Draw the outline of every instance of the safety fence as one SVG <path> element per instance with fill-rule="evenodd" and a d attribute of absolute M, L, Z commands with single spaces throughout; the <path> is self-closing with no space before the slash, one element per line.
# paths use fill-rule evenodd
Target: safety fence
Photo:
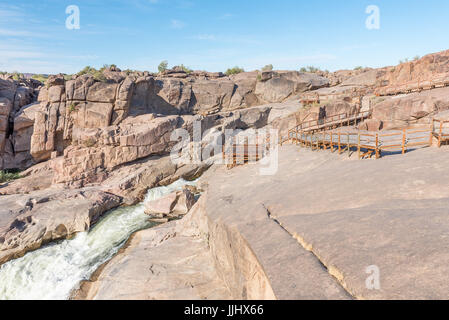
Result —
<path fill-rule="evenodd" d="M 443 120 L 433 119 L 432 123 L 433 131 L 434 136 L 438 139 L 438 147 L 441 147 L 441 145 L 449 141 L 449 120 Z"/>
<path fill-rule="evenodd" d="M 307 133 L 312 133 L 317 131 L 321 131 L 330 129 L 334 129 L 346 126 L 357 125 L 357 123 L 367 119 L 371 116 L 371 111 L 363 111 L 365 112 L 354 113 L 356 114 L 343 113 L 337 114 L 330 116 L 325 117 L 321 119 L 313 120 L 306 121 L 301 123 L 288 131 L 288 134 L 285 136 L 280 136 L 280 144 L 282 145 L 284 142 L 289 140 L 292 133 L 298 134 Z"/>
<path fill-rule="evenodd" d="M 327 150 L 336 151 L 340 154 L 346 152 L 350 155 L 352 151 L 357 151 L 359 159 L 376 156 L 376 160 L 381 157 L 384 152 L 399 152 L 403 154 L 412 149 L 431 146 L 433 141 L 433 131 L 429 129 L 406 128 L 400 131 L 372 132 L 365 131 L 349 132 L 333 131 L 313 133 L 291 131 L 289 134 L 289 141 L 314 150 Z"/>

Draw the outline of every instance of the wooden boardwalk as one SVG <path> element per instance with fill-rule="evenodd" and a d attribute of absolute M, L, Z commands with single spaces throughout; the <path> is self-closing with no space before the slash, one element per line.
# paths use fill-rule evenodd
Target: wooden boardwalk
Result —
<path fill-rule="evenodd" d="M 301 135 L 307 133 L 311 133 L 334 129 L 342 127 L 348 127 L 352 125 L 356 126 L 355 125 L 360 122 L 367 119 L 371 116 L 371 111 L 367 111 L 354 114 L 342 113 L 316 120 L 312 120 L 303 122 L 288 131 L 288 135 L 280 137 L 280 143 L 281 145 L 285 142 L 290 140 L 293 133 L 297 135 Z"/>
<path fill-rule="evenodd" d="M 340 154 L 346 152 L 350 155 L 352 151 L 357 153 L 359 159 L 376 157 L 374 158 L 379 159 L 385 152 L 396 152 L 404 154 L 408 151 L 414 149 L 432 146 L 434 137 L 438 142 L 438 147 L 445 143 L 449 142 L 449 120 L 441 120 L 433 119 L 429 128 L 406 128 L 402 130 L 392 130 L 375 132 L 358 130 L 354 128 L 358 122 L 369 118 L 371 114 L 370 110 L 353 115 L 339 114 L 320 120 L 307 121 L 300 124 L 289 130 L 287 136 L 281 136 L 278 143 L 282 144 L 288 142 L 293 143 L 316 150 L 329 150 Z M 341 128 L 345 128 L 344 132 Z"/>
<path fill-rule="evenodd" d="M 333 152 L 343 153 L 347 152 L 349 156 L 353 152 L 357 152 L 359 159 L 375 157 L 377 159 L 381 157 L 384 152 L 399 152 L 404 154 L 409 150 L 418 148 L 431 146 L 434 134 L 432 130 L 428 129 L 423 129 L 410 128 L 399 131 L 371 132 L 365 131 L 344 132 L 340 131 L 325 131 L 321 132 L 296 134 L 296 132 L 290 132 L 289 141 L 296 144 L 316 150 L 329 150 Z"/>

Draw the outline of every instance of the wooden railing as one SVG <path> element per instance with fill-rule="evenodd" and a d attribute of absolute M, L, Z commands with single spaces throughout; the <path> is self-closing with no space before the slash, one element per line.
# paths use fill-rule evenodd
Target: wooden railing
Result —
<path fill-rule="evenodd" d="M 380 96 L 401 94 L 417 92 L 424 90 L 428 90 L 436 88 L 449 86 L 449 73 L 442 73 L 433 75 L 430 79 L 422 80 L 421 79 L 409 81 L 395 85 L 393 85 L 377 89 L 375 92 L 376 95 Z"/>
<path fill-rule="evenodd" d="M 438 147 L 441 147 L 442 144 L 449 141 L 449 120 L 441 120 L 433 119 L 432 124 L 434 135 L 438 140 Z"/>
<path fill-rule="evenodd" d="M 271 137 L 269 134 L 265 136 L 260 135 L 256 135 L 255 138 L 254 143 L 250 143 L 248 138 L 243 138 L 244 142 L 239 141 L 242 137 L 233 137 L 230 143 L 222 146 L 222 157 L 224 164 L 226 164 L 228 168 L 232 168 L 238 165 L 248 163 L 251 161 L 256 162 L 258 161 L 267 155 L 271 147 Z"/>
<path fill-rule="evenodd" d="M 320 95 L 317 93 L 305 93 L 307 94 L 303 94 L 300 98 L 300 101 L 304 106 L 314 104 L 319 104 L 320 102 Z"/>
<path fill-rule="evenodd" d="M 302 133 L 290 132 L 289 136 L 290 140 L 305 147 L 309 147 L 313 150 L 325 150 L 329 149 L 333 152 L 336 151 L 340 154 L 347 151 L 349 156 L 352 149 L 357 151 L 359 159 L 375 156 L 378 160 L 384 151 L 397 151 L 405 154 L 408 150 L 420 147 L 431 147 L 434 134 L 433 129 L 424 129 L 408 128 L 401 131 L 384 132 L 370 132 L 366 131 L 350 132 L 334 132 L 336 131 L 313 133 Z M 449 141 L 449 132 L 447 135 Z"/>
<path fill-rule="evenodd" d="M 352 115 L 347 113 L 342 113 L 326 117 L 322 119 L 305 121 L 296 126 L 288 131 L 287 136 L 280 136 L 280 143 L 281 145 L 290 139 L 291 133 L 295 133 L 297 134 L 325 130 L 331 128 L 336 128 L 345 126 L 349 126 L 352 124 L 357 124 L 357 122 L 367 119 L 371 116 L 371 111 L 366 111 L 364 112 L 360 112 Z"/>

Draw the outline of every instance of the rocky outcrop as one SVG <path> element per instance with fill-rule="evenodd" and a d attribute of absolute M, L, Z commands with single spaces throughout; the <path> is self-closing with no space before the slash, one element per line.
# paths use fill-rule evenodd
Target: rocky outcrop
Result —
<path fill-rule="evenodd" d="M 145 203 L 145 213 L 149 215 L 153 218 L 160 219 L 165 219 L 165 218 L 169 220 L 173 219 L 178 218 L 188 213 L 195 203 L 195 196 L 189 189 L 185 188 L 183 190 L 171 193 L 157 200 L 149 201 Z"/>
<path fill-rule="evenodd" d="M 35 128 L 31 140 L 31 155 L 36 162 L 49 160 L 53 152 L 60 154 L 68 147 L 76 143 L 78 137 L 91 134 L 92 129 L 113 131 L 120 130 L 118 126 L 127 119 L 150 114 L 157 115 L 186 115 L 199 114 L 204 116 L 221 112 L 245 108 L 269 102 L 280 102 L 299 92 L 329 85 L 327 80 L 319 76 L 294 72 L 273 72 L 263 81 L 258 81 L 258 72 L 244 73 L 231 77 L 224 77 L 221 73 L 216 75 L 195 73 L 189 74 L 179 70 L 175 72 L 168 71 L 156 77 L 145 74 L 141 75 L 133 74 L 126 77 L 112 77 L 112 71 L 108 70 L 109 80 L 102 82 L 96 81 L 91 75 L 76 76 L 73 80 L 65 81 L 62 75 L 52 76 L 47 83 L 47 87 L 42 89 L 39 96 L 41 107 L 35 115 Z"/>
<path fill-rule="evenodd" d="M 374 99 L 372 118 L 383 123 L 383 128 L 386 129 L 404 127 L 413 124 L 423 124 L 430 125 L 430 122 L 433 116 L 439 113 L 449 109 L 449 88 L 440 88 L 419 93 L 415 93 L 393 97 L 379 97 Z"/>
<path fill-rule="evenodd" d="M 22 169 L 28 167 L 32 162 L 29 152 L 30 134 L 32 130 L 34 115 L 36 108 L 32 103 L 36 100 L 39 87 L 41 83 L 31 79 L 30 80 L 22 79 L 18 81 L 13 80 L 11 76 L 4 76 L 0 78 L 0 170 L 18 168 Z"/>
<path fill-rule="evenodd" d="M 51 241 L 67 238 L 78 232 L 85 231 L 106 211 L 120 204 L 120 198 L 111 194 L 91 189 L 71 190 L 73 191 L 48 189 L 49 190 L 33 192 L 27 195 L 12 195 L 2 196 L 0 200 L 0 264 L 12 259 L 22 256 L 27 252 L 38 248 Z"/>
<path fill-rule="evenodd" d="M 417 60 L 403 63 L 395 67 L 390 68 L 390 72 L 387 72 L 385 78 L 387 85 L 400 85 L 406 82 L 414 80 L 429 80 L 433 75 L 447 73 L 449 72 L 449 50 L 427 55 Z"/>
<path fill-rule="evenodd" d="M 265 103 L 270 103 L 281 102 L 294 95 L 307 91 L 329 86 L 329 82 L 326 78 L 318 76 L 316 74 L 287 71 L 282 71 L 276 72 L 272 71 L 263 73 L 262 80 L 257 83 L 255 93 L 259 100 Z"/>

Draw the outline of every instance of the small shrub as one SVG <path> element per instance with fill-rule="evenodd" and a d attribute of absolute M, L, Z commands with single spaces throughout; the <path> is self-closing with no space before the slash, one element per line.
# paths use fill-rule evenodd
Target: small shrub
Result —
<path fill-rule="evenodd" d="M 419 57 L 421 56 L 417 55 L 412 59 L 415 61 L 419 60 L 421 58 Z"/>
<path fill-rule="evenodd" d="M 85 146 L 90 148 L 91 147 L 95 146 L 96 144 L 96 143 L 95 139 L 91 137 L 92 138 L 88 138 L 84 143 Z"/>
<path fill-rule="evenodd" d="M 238 74 L 244 72 L 244 69 L 237 66 L 236 67 L 228 69 L 226 69 L 228 70 L 224 73 L 229 76 L 232 75 Z"/>
<path fill-rule="evenodd" d="M 21 178 L 20 173 L 16 172 L 15 172 L 0 170 L 0 183 L 4 183 L 7 182 Z"/>
<path fill-rule="evenodd" d="M 109 67 L 108 65 L 104 65 L 100 70 L 98 70 L 92 67 L 88 66 L 87 66 L 79 72 L 78 71 L 77 75 L 80 76 L 87 74 L 92 75 L 93 77 L 96 81 L 105 82 L 107 79 L 103 73 L 104 70 Z"/>
<path fill-rule="evenodd" d="M 262 72 L 272 71 L 273 70 L 273 66 L 274 65 L 271 64 L 267 65 L 262 68 Z"/>
<path fill-rule="evenodd" d="M 158 67 L 158 71 L 161 73 L 167 70 L 168 66 L 168 61 L 165 60 L 161 62 Z"/>
<path fill-rule="evenodd" d="M 76 105 L 73 103 L 71 103 L 68 109 L 69 109 L 69 113 L 75 112 L 76 110 Z"/>
<path fill-rule="evenodd" d="M 320 70 L 320 69 L 313 66 L 308 66 L 306 67 L 302 67 L 300 70 L 300 72 L 305 73 L 316 73 L 322 70 Z"/>
<path fill-rule="evenodd" d="M 32 76 L 32 79 L 39 81 L 45 85 L 46 81 L 47 81 L 48 77 L 47 75 L 37 74 L 36 74 Z"/>
<path fill-rule="evenodd" d="M 358 71 L 363 69 L 363 67 L 362 66 L 358 66 L 353 69 L 356 71 Z"/>
<path fill-rule="evenodd" d="M 24 75 L 16 71 L 15 71 L 11 74 L 13 75 L 13 79 L 17 81 L 19 81 L 19 80 L 24 78 Z"/>
<path fill-rule="evenodd" d="M 182 64 L 178 67 L 188 74 L 192 72 L 192 71 L 191 69 L 187 67 Z"/>

